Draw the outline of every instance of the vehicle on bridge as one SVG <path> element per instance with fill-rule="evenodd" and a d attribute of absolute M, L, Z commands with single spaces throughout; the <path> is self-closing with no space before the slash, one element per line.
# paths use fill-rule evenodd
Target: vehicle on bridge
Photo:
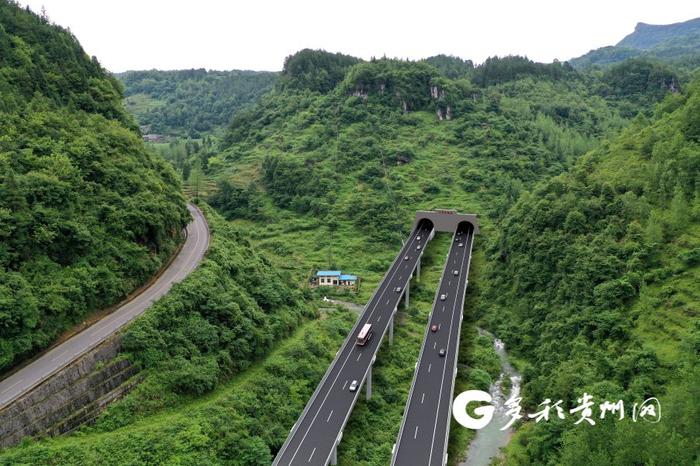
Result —
<path fill-rule="evenodd" d="M 357 346 L 364 346 L 371 339 L 372 335 L 372 324 L 365 324 L 360 331 L 357 337 Z"/>

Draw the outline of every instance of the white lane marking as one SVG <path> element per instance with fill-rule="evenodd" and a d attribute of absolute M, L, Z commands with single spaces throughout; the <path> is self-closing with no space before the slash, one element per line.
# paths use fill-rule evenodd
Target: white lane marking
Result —
<path fill-rule="evenodd" d="M 436 349 L 436 342 L 434 342 L 434 349 Z"/>
<path fill-rule="evenodd" d="M 418 426 L 416 426 L 414 433 L 414 439 L 418 438 L 417 437 L 418 430 Z"/>
<path fill-rule="evenodd" d="M 431 371 L 432 363 L 430 363 L 428 367 L 428 373 L 432 372 Z"/>
<path fill-rule="evenodd" d="M 451 286 L 451 280 L 448 281 L 448 286 Z"/>
<path fill-rule="evenodd" d="M 389 304 L 390 300 L 391 299 L 387 299 L 386 304 Z"/>
<path fill-rule="evenodd" d="M 316 412 L 292 456 L 289 463 L 291 465 L 314 424 L 316 419 L 342 372 L 349 358 L 352 353 L 352 349 L 351 349 L 337 373 L 319 406 L 318 410 Z M 398 271 L 400 267 L 397 267 L 390 275 L 386 277 L 389 284 L 393 281 L 393 278 Z M 370 321 L 378 306 L 375 304 L 372 310 L 366 320 L 366 322 Z M 386 287 L 377 297 L 378 301 L 379 302 L 390 287 Z M 415 237 L 413 238 L 409 244 L 409 248 L 412 247 Z M 314 398 L 312 401 L 313 404 L 317 398 Z"/>
<path fill-rule="evenodd" d="M 314 454 L 315 454 L 316 448 L 317 447 L 315 447 L 312 452 L 308 460 L 308 462 L 311 462 L 311 460 Z"/>
<path fill-rule="evenodd" d="M 377 323 L 380 321 L 382 316 L 380 315 L 377 320 Z"/>
<path fill-rule="evenodd" d="M 429 456 L 429 462 L 427 466 L 431 466 L 436 432 L 439 417 L 444 382 L 447 365 L 447 362 L 445 361 L 442 374 L 437 407 L 436 411 L 435 422 L 431 442 L 431 446 Z M 452 309 L 451 316 L 450 326 L 447 343 L 449 349 L 453 328 L 453 323 L 457 301 L 455 298 Z M 457 288 L 458 292 L 460 288 L 460 282 L 464 274 L 462 272 L 463 265 L 466 254 L 466 247 L 462 253 L 462 257 L 460 269 L 460 273 L 458 279 Z"/>
<path fill-rule="evenodd" d="M 421 397 L 421 404 L 423 404 L 425 395 L 425 392 L 424 392 Z"/>
<path fill-rule="evenodd" d="M 332 415 L 334 410 L 331 410 L 329 414 L 326 422 L 328 423 Z"/>
<path fill-rule="evenodd" d="M 356 361 L 359 361 L 362 355 L 362 353 L 360 353 L 357 358 Z"/>
<path fill-rule="evenodd" d="M 4 393 L 10 390 L 23 381 L 25 379 L 21 379 L 19 380 L 5 389 L 1 392 L 0 393 Z"/>
<path fill-rule="evenodd" d="M 348 380 L 346 380 L 343 386 L 343 389 L 344 391 L 348 383 Z"/>

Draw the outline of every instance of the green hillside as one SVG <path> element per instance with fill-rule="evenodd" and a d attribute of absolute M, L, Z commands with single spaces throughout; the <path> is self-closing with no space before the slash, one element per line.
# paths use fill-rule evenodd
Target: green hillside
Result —
<path fill-rule="evenodd" d="M 126 108 L 134 115 L 137 121 L 151 133 L 197 138 L 227 125 L 238 110 L 255 101 L 272 87 L 279 73 L 236 70 L 230 71 L 221 71 L 198 69 L 190 70 L 162 71 L 157 70 L 131 71 L 115 75 L 123 83 Z"/>
<path fill-rule="evenodd" d="M 627 406 L 651 396 L 660 397 L 665 416 L 660 424 L 606 420 L 593 427 L 572 424 L 576 420 L 520 423 L 503 463 L 536 465 L 547 464 L 696 464 L 700 455 L 697 447 L 700 326 L 698 322 L 700 251 L 700 80 L 686 81 L 692 60 L 679 67 L 640 57 L 593 72 L 564 63 L 540 64 L 523 57 L 490 58 L 480 65 L 443 54 L 417 62 L 382 58 L 366 61 L 342 54 L 307 49 L 287 58 L 274 84 L 252 105 L 237 108 L 218 145 L 208 139 L 173 158 L 194 191 L 219 212 L 203 205 L 213 232 L 212 248 L 201 267 L 143 316 L 124 334 L 125 355 L 143 369 L 144 382 L 75 436 L 28 442 L 0 453 L 0 464 L 208 464 L 269 465 L 355 318 L 346 312 L 311 310 L 324 294 L 304 287 L 313 269 L 332 268 L 362 276 L 360 291 L 323 291 L 360 304 L 367 300 L 408 233 L 416 209 L 449 208 L 480 215 L 482 233 L 476 239 L 461 341 L 457 391 L 486 388 L 498 377 L 499 363 L 488 338 L 478 335 L 477 326 L 485 327 L 504 340 L 523 377 L 523 407 L 530 414 L 548 396 L 572 408 L 585 390 L 595 401 L 623 399 Z M 372 374 L 376 379 L 372 400 L 359 402 L 343 434 L 338 463 L 345 466 L 387 465 L 398 430 L 427 318 L 450 238 L 441 233 L 426 247 L 421 282 L 411 286 L 411 308 L 398 314 L 394 346 L 383 347 Z M 142 149 L 132 123 L 118 104 L 118 87 L 109 77 L 113 110 L 72 96 L 29 97 L 37 109 L 58 108 L 65 126 L 77 115 L 120 128 L 139 153 L 171 181 L 175 175 Z M 192 112 L 210 123 L 208 87 L 168 76 L 157 99 L 135 92 L 135 111 L 159 116 L 171 101 L 175 108 L 193 96 Z M 449 464 L 456 464 L 474 433 L 458 427 L 451 429 Z M 186 136 L 200 133 L 190 117 L 166 128 Z M 84 175 L 89 184 L 126 179 L 113 176 Z M 43 136 L 27 139 L 38 154 L 50 138 Z M 182 199 L 169 183 L 159 192 L 172 194 L 180 213 Z M 50 29 L 41 19 L 11 8 L 7 10 Z M 76 152 L 90 162 L 97 146 Z M 112 133 L 102 125 L 85 139 Z M 4 303 L 25 295 L 9 288 Z M 29 276 L 32 269 L 18 264 L 15 275 Z M 3 218 L 23 219 L 14 206 Z M 52 128 L 41 121 L 24 131 Z M 148 177 L 127 165 L 128 176 Z M 61 165 L 53 165 L 50 174 L 59 177 Z M 104 167 L 110 158 L 87 165 Z M 141 209 L 125 219 L 149 214 Z M 161 245 L 150 257 L 169 250 Z M 159 198 L 143 205 L 161 205 Z"/>
<path fill-rule="evenodd" d="M 165 163 L 144 148 L 134 122 L 121 105 L 120 85 L 102 69 L 97 60 L 88 57 L 69 31 L 50 24 L 43 18 L 4 0 L 0 4 L 0 372 L 51 343 L 65 329 L 80 321 L 88 312 L 114 304 L 153 275 L 175 249 L 188 216 L 174 171 Z"/>
<path fill-rule="evenodd" d="M 578 72 L 564 64 L 537 64 L 519 57 L 505 57 L 447 76 L 428 64 L 381 59 L 352 65 L 334 88 L 324 93 L 309 87 L 289 88 L 265 96 L 255 108 L 236 115 L 222 150 L 203 157 L 209 176 L 219 178 L 219 190 L 210 201 L 231 219 L 253 233 L 257 244 L 274 255 L 276 264 L 303 282 L 313 268 L 337 268 L 362 275 L 366 283 L 356 300 L 364 301 L 380 278 L 417 209 L 447 207 L 481 214 L 483 233 L 478 239 L 464 334 L 473 334 L 476 320 L 496 332 L 525 364 L 525 405 L 532 413 L 544 396 L 558 396 L 571 406 L 583 390 L 601 397 L 616 395 L 631 403 L 658 394 L 675 414 L 688 406 L 696 372 L 686 363 L 693 355 L 697 282 L 694 259 L 698 239 L 691 207 L 696 191 L 697 166 L 694 113 L 697 83 L 682 94 L 673 69 L 644 60 L 628 61 L 600 75 Z M 620 442 L 648 441 L 675 432 L 681 445 L 692 445 L 692 410 L 681 423 L 655 428 L 602 425 L 597 436 L 583 436 L 568 423 L 552 427 L 526 425 L 511 453 L 517 464 L 557 463 L 632 464 L 669 461 L 676 447 L 614 452 L 602 442 L 608 432 Z M 369 410 L 358 406 L 360 421 L 349 423 L 340 452 L 340 464 L 385 464 L 398 427 L 389 422 L 406 401 L 393 390 L 379 391 Z M 400 391 L 410 384 L 404 358 L 385 360 L 376 372 L 384 383 Z M 489 382 L 488 372 L 462 372 L 466 384 Z M 464 440 L 455 428 L 450 451 L 464 452 Z M 421 342 L 419 333 L 407 336 L 406 352 Z M 681 464 L 691 464 L 696 451 L 688 447 Z M 471 351 L 464 351 L 461 363 L 469 366 Z M 412 315 L 423 323 L 421 305 Z M 654 327 L 663 314 L 661 329 Z"/>
<path fill-rule="evenodd" d="M 673 63 L 684 63 L 691 62 L 693 67 L 700 65 L 700 17 L 685 22 L 666 25 L 652 25 L 638 22 L 634 32 L 622 39 L 618 44 L 593 50 L 580 57 L 568 60 L 574 67 L 583 68 L 594 66 L 608 66 L 632 58 L 640 58 L 653 59 Z"/>
<path fill-rule="evenodd" d="M 506 464 L 694 464 L 698 459 L 698 407 L 700 324 L 697 311 L 700 301 L 700 183 L 700 81 L 696 80 L 685 94 L 668 97 L 650 120 L 637 119 L 622 134 L 581 158 L 570 171 L 541 184 L 520 198 L 499 225 L 498 232 L 487 253 L 492 259 L 484 276 L 479 313 L 525 362 L 524 403 L 533 408 L 545 398 L 562 399 L 571 407 L 585 390 L 600 400 L 623 399 L 628 407 L 653 395 L 661 398 L 665 418 L 659 424 L 607 421 L 591 429 L 566 423 L 566 430 L 546 424 L 528 425 L 515 444 L 523 449 Z"/>

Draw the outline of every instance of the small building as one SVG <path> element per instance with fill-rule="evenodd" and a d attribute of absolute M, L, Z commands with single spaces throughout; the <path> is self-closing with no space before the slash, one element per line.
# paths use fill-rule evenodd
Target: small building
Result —
<path fill-rule="evenodd" d="M 336 286 L 353 288 L 357 286 L 358 278 L 356 275 L 343 274 L 340 270 L 319 270 L 312 279 L 312 286 Z"/>
<path fill-rule="evenodd" d="M 352 287 L 356 286 L 358 277 L 354 275 L 350 275 L 342 274 L 340 276 L 340 280 L 339 282 L 340 286 Z"/>
<path fill-rule="evenodd" d="M 341 271 L 329 271 L 323 270 L 316 273 L 317 284 L 320 286 L 338 286 L 340 281 Z"/>

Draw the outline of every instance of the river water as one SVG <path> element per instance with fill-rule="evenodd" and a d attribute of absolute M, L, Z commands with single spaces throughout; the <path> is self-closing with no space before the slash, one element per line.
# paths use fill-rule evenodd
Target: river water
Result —
<path fill-rule="evenodd" d="M 512 396 L 519 396 L 521 376 L 508 361 L 505 345 L 500 339 L 494 337 L 486 331 L 480 330 L 481 333 L 493 338 L 494 348 L 501 361 L 501 373 L 497 381 L 492 384 L 489 391 L 493 399 L 492 403 L 495 407 L 493 419 L 486 427 L 478 430 L 468 449 L 466 460 L 458 466 L 487 466 L 499 454 L 502 447 L 506 446 L 514 431 L 510 428 L 504 431 L 500 429 L 507 424 L 510 417 L 506 415 L 505 402 Z M 511 387 L 509 393 L 504 393 L 504 384 L 506 377 L 510 379 Z"/>

